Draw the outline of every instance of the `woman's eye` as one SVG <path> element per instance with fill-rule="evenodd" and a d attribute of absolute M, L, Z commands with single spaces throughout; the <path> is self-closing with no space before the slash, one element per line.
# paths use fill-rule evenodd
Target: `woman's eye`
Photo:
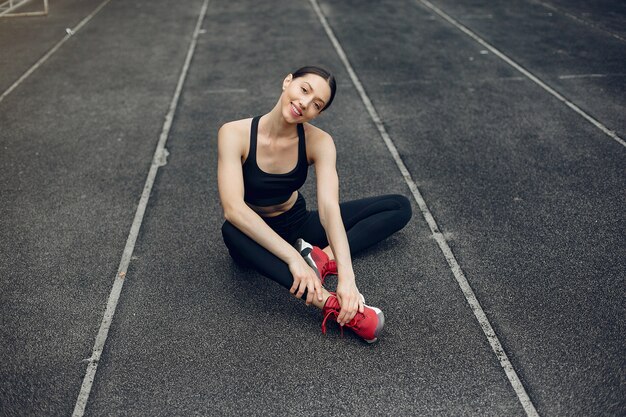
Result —
<path fill-rule="evenodd" d="M 319 104 L 315 103 L 315 106 L 317 110 L 321 110 L 320 109 L 321 106 Z"/>
<path fill-rule="evenodd" d="M 301 86 L 301 90 L 305 93 L 307 92 L 306 88 L 302 87 Z"/>

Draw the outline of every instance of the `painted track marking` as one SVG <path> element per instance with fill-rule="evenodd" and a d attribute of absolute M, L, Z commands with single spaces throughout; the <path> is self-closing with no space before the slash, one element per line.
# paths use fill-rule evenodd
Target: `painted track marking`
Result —
<path fill-rule="evenodd" d="M 99 361 L 105 344 L 130 262 L 157 172 L 160 166 L 165 165 L 165 161 L 168 154 L 165 148 L 182 89 L 187 75 L 197 42 L 199 31 L 205 16 L 209 0 L 204 0 L 193 34 L 192 38 L 177 85 L 168 110 L 150 168 L 121 259 L 108 300 L 105 311 L 94 345 L 91 357 L 87 359 L 88 365 L 73 413 L 73 417 L 82 417 L 91 391 Z"/>
<path fill-rule="evenodd" d="M 529 71 L 525 69 L 503 53 L 462 24 L 435 6 L 427 0 L 416 0 L 480 44 L 511 66 L 552 95 L 581 116 L 617 142 L 626 148 L 626 141 L 620 137 L 613 131 L 609 129 L 599 121 L 588 114 L 579 107 L 549 86 Z"/>
<path fill-rule="evenodd" d="M 569 74 L 559 75 L 558 78 L 561 79 L 567 79 L 588 78 L 602 78 L 617 77 L 621 77 L 626 76 L 626 74 L 620 73 L 615 73 L 613 74 Z"/>
<path fill-rule="evenodd" d="M 111 1 L 109 0 L 104 0 L 97 8 L 74 27 L 68 30 L 66 35 L 21 76 L 6 90 L 0 96 L 0 103 L 16 88 L 29 76 L 44 63 L 72 36 L 73 36 L 84 26 L 105 6 Z"/>
<path fill-rule="evenodd" d="M 613 32 L 598 25 L 575 15 L 566 11 L 560 9 L 555 6 L 544 1 L 538 0 L 528 0 L 533 3 L 538 4 L 555 12 L 560 13 L 582 24 L 603 32 L 623 42 L 626 42 L 626 39 L 618 34 Z"/>
<path fill-rule="evenodd" d="M 536 409 L 519 378 L 487 317 L 449 246 L 444 235 L 440 230 L 424 199 L 401 158 L 382 121 L 350 63 L 343 49 L 322 12 L 316 0 L 309 0 L 337 53 L 344 65 L 369 114 L 404 178 L 430 229 L 432 234 L 450 267 L 456 280 L 485 335 L 527 415 L 531 417 L 539 417 Z"/>

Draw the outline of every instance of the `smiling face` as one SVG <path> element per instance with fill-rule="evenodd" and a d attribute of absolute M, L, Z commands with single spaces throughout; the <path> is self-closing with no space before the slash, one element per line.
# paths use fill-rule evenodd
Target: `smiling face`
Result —
<path fill-rule="evenodd" d="M 283 92 L 280 99 L 283 117 L 288 121 L 294 123 L 303 123 L 311 120 L 318 116 L 330 99 L 331 91 L 329 84 L 325 79 L 315 74 L 306 74 L 300 77 L 294 78 L 289 74 L 283 82 Z"/>

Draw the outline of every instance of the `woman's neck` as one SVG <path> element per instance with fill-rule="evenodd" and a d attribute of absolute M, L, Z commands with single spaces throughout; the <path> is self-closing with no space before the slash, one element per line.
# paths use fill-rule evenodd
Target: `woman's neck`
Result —
<path fill-rule="evenodd" d="M 294 136 L 294 132 L 298 132 L 296 125 L 287 122 L 284 118 L 281 111 L 280 100 L 273 109 L 263 117 L 263 125 L 267 135 L 271 138 L 290 138 Z"/>

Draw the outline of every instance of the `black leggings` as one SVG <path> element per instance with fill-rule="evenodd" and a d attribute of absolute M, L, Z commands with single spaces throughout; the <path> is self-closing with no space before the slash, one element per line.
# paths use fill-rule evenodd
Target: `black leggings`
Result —
<path fill-rule="evenodd" d="M 412 216 L 411 207 L 407 198 L 401 195 L 387 195 L 344 202 L 339 205 L 352 256 L 357 253 L 388 237 L 405 226 Z M 236 262 L 254 269 L 289 289 L 293 283 L 293 278 L 286 263 L 232 225 L 227 220 L 222 227 L 223 238 L 231 256 Z M 276 217 L 263 218 L 267 224 L 289 243 L 293 245 L 297 239 L 301 238 L 314 245 L 323 248 L 329 244 L 317 210 L 308 211 L 303 197 L 299 195 L 295 205 L 288 211 Z"/>

